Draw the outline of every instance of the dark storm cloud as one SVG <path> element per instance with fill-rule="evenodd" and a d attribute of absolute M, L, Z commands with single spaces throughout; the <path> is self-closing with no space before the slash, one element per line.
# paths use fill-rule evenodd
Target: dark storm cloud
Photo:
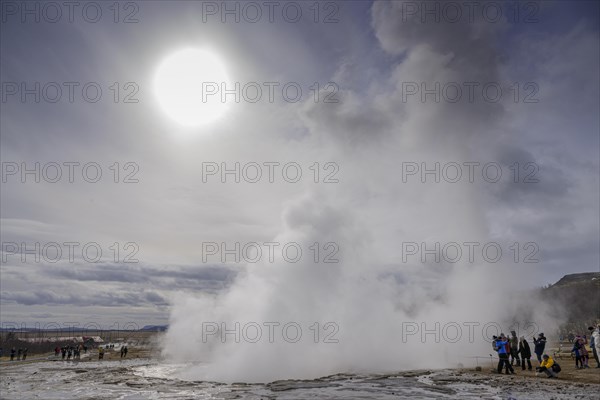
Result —
<path fill-rule="evenodd" d="M 104 292 L 93 289 L 88 290 L 87 294 L 78 294 L 68 293 L 70 287 L 66 286 L 64 291 L 58 293 L 52 290 L 37 290 L 18 292 L 3 292 L 2 297 L 4 302 L 26 305 L 73 305 L 81 307 L 95 306 L 112 307 L 152 305 L 163 306 L 168 304 L 165 298 L 154 292 L 138 293 L 132 293 Z"/>
<path fill-rule="evenodd" d="M 199 292 L 214 292 L 226 288 L 236 275 L 236 271 L 225 267 L 170 267 L 166 268 L 132 266 L 126 265 L 81 265 L 65 267 L 50 265 L 38 266 L 23 266 L 11 269 L 5 268 L 3 272 L 3 286 L 2 297 L 3 301 L 26 305 L 63 305 L 115 307 L 119 305 L 138 306 L 150 305 L 163 306 L 167 304 L 167 297 L 171 291 L 188 290 Z M 21 286 L 13 285 L 18 281 L 29 282 L 29 285 Z M 38 282 L 48 289 L 32 290 L 31 287 L 39 287 Z"/>
<path fill-rule="evenodd" d="M 104 264 L 105 265 L 83 266 L 79 266 L 75 268 L 54 268 L 50 267 L 44 270 L 45 274 L 50 277 L 74 279 L 80 281 L 116 282 L 141 284 L 148 283 L 159 284 L 164 278 L 168 278 L 176 282 L 194 282 L 200 287 L 206 282 L 218 282 L 222 284 L 226 284 L 230 282 L 235 275 L 235 271 L 225 267 L 167 267 L 163 268 L 122 264 L 118 265 Z"/>

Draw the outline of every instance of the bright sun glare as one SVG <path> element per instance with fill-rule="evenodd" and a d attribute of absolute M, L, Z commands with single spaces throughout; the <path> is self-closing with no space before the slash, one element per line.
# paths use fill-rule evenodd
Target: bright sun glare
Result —
<path fill-rule="evenodd" d="M 162 61 L 157 70 L 154 80 L 155 93 L 161 106 L 168 116 L 184 126 L 198 126 L 212 122 L 223 116 L 229 106 L 221 100 L 221 95 L 209 95 L 211 88 L 221 87 L 221 83 L 229 83 L 228 77 L 223 63 L 216 55 L 206 50 L 194 49 L 184 49 L 169 56 Z M 203 89 L 208 92 L 203 97 Z"/>

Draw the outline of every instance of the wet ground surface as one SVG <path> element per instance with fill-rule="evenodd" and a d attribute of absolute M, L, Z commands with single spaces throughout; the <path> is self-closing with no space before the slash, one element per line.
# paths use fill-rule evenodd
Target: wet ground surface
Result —
<path fill-rule="evenodd" d="M 201 382 L 181 380 L 172 378 L 189 366 L 178 364 L 167 364 L 147 359 L 130 359 L 132 360 L 71 362 L 57 361 L 41 361 L 30 363 L 3 364 L 0 368 L 0 398 L 5 399 L 162 399 L 387 399 L 398 398 L 431 399 L 599 399 L 600 384 L 519 376 L 493 375 L 462 370 L 413 371 L 384 375 L 362 375 L 340 374 L 312 380 L 289 380 L 260 384 Z"/>

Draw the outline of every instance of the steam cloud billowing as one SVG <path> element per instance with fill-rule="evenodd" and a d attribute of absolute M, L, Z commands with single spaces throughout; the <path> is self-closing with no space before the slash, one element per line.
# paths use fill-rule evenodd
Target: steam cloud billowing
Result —
<path fill-rule="evenodd" d="M 392 60 L 387 73 L 373 78 L 365 92 L 343 90 L 340 104 L 334 108 L 306 102 L 298 112 L 310 134 L 294 145 L 305 155 L 320 147 L 319 155 L 340 163 L 340 184 L 309 186 L 302 197 L 290 202 L 281 218 L 282 230 L 272 241 L 300 243 L 305 251 L 311 243 L 337 242 L 339 263 L 315 263 L 308 253 L 296 264 L 282 261 L 251 264 L 227 291 L 217 296 L 179 296 L 174 302 L 169 331 L 164 342 L 164 354 L 177 361 L 202 362 L 184 372 L 187 378 L 226 381 L 269 381 L 285 378 L 312 378 L 345 371 L 384 371 L 433 367 L 451 367 L 472 362 L 471 356 L 487 356 L 491 350 L 484 336 L 498 333 L 493 328 L 483 333 L 484 323 L 496 322 L 506 334 L 510 326 L 520 322 L 519 335 L 550 329 L 542 304 L 531 310 L 533 300 L 510 291 L 515 278 L 534 279 L 523 264 L 515 264 L 508 254 L 499 263 L 486 263 L 479 255 L 475 263 L 469 263 L 465 254 L 458 263 L 434 262 L 431 256 L 423 264 L 417 255 L 402 263 L 401 242 L 499 242 L 505 250 L 511 242 L 531 240 L 505 226 L 495 213 L 507 205 L 498 201 L 510 187 L 509 176 L 493 186 L 482 181 L 432 184 L 415 179 L 402 183 L 401 162 L 434 162 L 500 161 L 505 169 L 515 161 L 544 162 L 520 146 L 506 126 L 511 126 L 508 101 L 439 102 L 402 99 L 403 82 L 471 82 L 510 84 L 510 55 L 502 51 L 498 40 L 506 26 L 486 23 L 423 24 L 412 16 L 403 21 L 401 2 L 375 2 L 372 7 L 372 27 L 381 47 Z M 257 343 L 236 342 L 230 333 L 223 344 L 220 333 L 203 338 L 203 322 L 226 323 L 227 329 L 253 322 L 262 327 L 262 337 Z M 403 339 L 403 332 L 425 323 L 428 330 L 436 324 L 458 323 L 463 334 L 455 344 L 429 333 L 422 341 L 420 331 Z M 341 89 L 362 73 L 351 61 L 339 68 L 336 78 Z M 288 322 L 297 322 L 303 330 L 301 340 L 292 344 L 282 339 L 281 327 Z M 338 343 L 323 343 L 326 322 L 336 323 Z M 277 322 L 273 343 L 268 342 L 268 322 Z M 319 343 L 314 343 L 312 324 L 319 322 Z M 470 343 L 468 323 L 474 323 L 474 341 Z M 522 190 L 545 190 L 542 183 Z M 454 339 L 454 329 L 445 333 Z"/>

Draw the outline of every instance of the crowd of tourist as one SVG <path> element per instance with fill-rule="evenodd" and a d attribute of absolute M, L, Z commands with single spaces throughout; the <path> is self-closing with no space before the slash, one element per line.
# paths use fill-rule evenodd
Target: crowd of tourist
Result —
<path fill-rule="evenodd" d="M 23 348 L 25 349 L 20 348 L 16 349 L 13 346 L 10 351 L 10 360 L 13 361 L 15 360 L 15 356 L 18 361 L 22 360 L 26 360 L 28 352 L 28 348 Z M 0 350 L 0 355 L 1 353 L 1 348 Z"/>
<path fill-rule="evenodd" d="M 54 350 L 54 355 L 56 358 L 61 357 L 62 360 L 70 361 L 73 360 L 81 360 L 81 353 L 87 354 L 89 348 L 84 344 L 63 345 L 62 347 L 56 346 Z M 13 347 L 10 351 L 10 361 L 26 361 L 28 353 L 28 348 L 18 348 Z M 98 351 L 99 359 L 104 359 L 104 354 L 107 349 L 114 349 L 114 344 L 110 344 L 103 346 L 99 346 Z M 126 343 L 120 347 L 120 358 L 127 358 L 128 348 Z M 0 348 L 0 358 L 2 355 L 2 348 Z"/>
<path fill-rule="evenodd" d="M 531 361 L 532 354 L 530 346 L 524 335 L 518 338 L 515 331 L 511 331 L 510 338 L 503 333 L 498 336 L 494 336 L 492 343 L 493 348 L 498 354 L 499 361 L 497 367 L 497 372 L 501 374 L 504 369 L 505 374 L 515 374 L 514 366 L 521 366 L 521 370 L 534 370 Z M 586 346 L 589 345 L 590 349 L 597 364 L 596 368 L 600 368 L 600 362 L 599 358 L 600 350 L 600 325 L 588 328 L 590 337 L 589 343 L 587 335 L 578 335 L 573 333 L 569 334 L 568 339 L 573 345 L 571 353 L 575 361 L 575 365 L 576 369 L 580 369 L 589 368 L 589 352 Z M 562 369 L 555 358 L 561 357 L 559 353 L 554 353 L 555 357 L 553 357 L 545 353 L 547 339 L 543 333 L 539 333 L 537 337 L 532 337 L 534 348 L 533 352 L 536 356 L 539 366 L 536 367 L 536 372 L 540 374 L 544 374 L 549 378 L 557 378 L 558 374 Z"/>

